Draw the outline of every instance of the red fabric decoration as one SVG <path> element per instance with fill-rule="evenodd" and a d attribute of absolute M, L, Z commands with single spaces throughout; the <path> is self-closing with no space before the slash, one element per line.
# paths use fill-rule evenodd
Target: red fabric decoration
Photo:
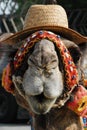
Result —
<path fill-rule="evenodd" d="M 25 56 L 34 45 L 34 44 L 43 39 L 47 39 L 53 42 L 56 46 L 58 50 L 59 51 L 64 65 L 65 74 L 64 78 L 65 77 L 66 86 L 69 91 L 71 90 L 77 85 L 78 81 L 78 75 L 76 67 L 69 52 L 61 40 L 59 36 L 51 32 L 47 31 L 38 31 L 36 32 L 27 38 L 24 42 L 24 43 L 19 49 L 14 58 L 14 69 L 16 69 L 20 67 L 23 60 Z"/>
<path fill-rule="evenodd" d="M 7 91 L 13 94 L 14 92 L 14 86 L 11 78 L 12 74 L 12 72 L 10 64 L 10 62 L 3 71 L 2 80 L 2 85 L 5 89 Z"/>
<path fill-rule="evenodd" d="M 68 101 L 67 103 L 67 107 L 78 114 L 79 116 L 86 117 L 87 119 L 87 91 L 83 86 L 79 85 L 80 86 L 76 87 L 72 93 L 72 101 Z"/>
<path fill-rule="evenodd" d="M 87 89 L 87 79 L 84 79 L 84 85 Z"/>
<path fill-rule="evenodd" d="M 64 74 L 64 78 L 65 86 L 71 95 L 71 91 L 73 96 L 73 101 L 68 101 L 67 103 L 67 107 L 77 113 L 78 115 L 83 116 L 87 116 L 87 107 L 86 109 L 87 103 L 87 90 L 82 86 L 78 85 L 78 75 L 76 67 L 69 52 L 62 41 L 61 40 L 59 36 L 51 32 L 47 31 L 37 31 L 31 35 L 25 40 L 23 44 L 19 49 L 14 58 L 13 64 L 14 68 L 14 71 L 20 67 L 25 57 L 25 56 L 35 44 L 36 43 L 41 40 L 43 39 L 47 39 L 53 42 L 57 48 L 60 54 L 63 64 L 65 73 Z M 10 64 L 10 62 L 6 67 L 3 72 L 2 80 L 2 84 L 7 91 L 13 93 L 14 93 L 14 89 L 12 79 L 12 72 Z M 84 83 L 87 84 L 87 81 Z M 76 87 L 77 86 L 79 87 Z"/>

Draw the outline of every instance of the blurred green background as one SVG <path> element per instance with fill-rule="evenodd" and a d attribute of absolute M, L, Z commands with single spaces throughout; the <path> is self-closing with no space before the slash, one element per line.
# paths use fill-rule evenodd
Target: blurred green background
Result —
<path fill-rule="evenodd" d="M 0 33 L 7 32 L 16 32 L 22 29 L 23 27 L 25 16 L 27 12 L 27 11 L 31 5 L 36 4 L 43 4 L 43 1 L 45 0 L 0 0 Z M 70 28 L 72 28 L 77 31 L 84 35 L 87 35 L 87 0 L 57 0 L 58 4 L 62 5 L 65 9 L 67 14 Z"/>

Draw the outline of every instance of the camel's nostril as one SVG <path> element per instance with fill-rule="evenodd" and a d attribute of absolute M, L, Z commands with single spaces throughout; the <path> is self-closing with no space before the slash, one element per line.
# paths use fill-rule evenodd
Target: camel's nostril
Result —
<path fill-rule="evenodd" d="M 46 101 L 46 98 L 42 92 L 40 95 L 35 96 L 36 100 L 38 100 L 39 103 L 40 101 L 40 103 L 44 101 L 45 99 Z"/>

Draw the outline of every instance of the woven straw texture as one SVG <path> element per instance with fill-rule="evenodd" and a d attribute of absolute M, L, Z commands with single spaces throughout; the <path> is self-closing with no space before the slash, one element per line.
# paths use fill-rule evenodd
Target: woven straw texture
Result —
<path fill-rule="evenodd" d="M 25 19 L 24 28 L 25 29 L 34 27 L 43 26 L 59 26 L 68 28 L 68 24 L 66 12 L 65 11 L 61 6 L 57 5 L 43 5 L 45 6 L 41 5 L 34 5 L 29 8 L 31 9 L 29 9 Z"/>
<path fill-rule="evenodd" d="M 59 5 L 32 5 L 29 9 L 27 15 L 26 14 L 23 30 L 20 31 L 16 33 L 11 36 L 10 34 L 9 37 L 2 36 L 0 40 L 0 43 L 13 44 L 19 43 L 22 39 L 23 40 L 32 33 L 39 30 L 47 30 L 55 32 L 57 34 L 61 35 L 63 37 L 75 42 L 76 44 L 80 44 L 86 42 L 87 42 L 87 37 L 84 36 L 80 34 L 74 30 L 70 29 L 68 26 L 68 21 L 66 13 L 64 9 L 64 8 Z"/>

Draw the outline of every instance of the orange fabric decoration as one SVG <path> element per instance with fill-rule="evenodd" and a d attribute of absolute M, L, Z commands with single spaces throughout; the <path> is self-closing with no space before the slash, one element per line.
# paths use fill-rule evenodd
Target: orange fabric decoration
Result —
<path fill-rule="evenodd" d="M 14 58 L 13 64 L 14 68 L 14 71 L 18 69 L 21 65 L 25 57 L 25 56 L 35 44 L 36 43 L 43 39 L 47 39 L 53 42 L 57 48 L 59 52 L 63 63 L 64 69 L 64 76 L 65 84 L 64 84 L 67 89 L 67 90 L 69 93 L 69 94 L 73 95 L 73 99 L 72 101 L 68 100 L 70 101 L 65 100 L 67 101 L 67 107 L 78 114 L 78 115 L 83 116 L 87 116 L 87 90 L 82 86 L 77 84 L 79 83 L 78 78 L 78 74 L 76 66 L 73 61 L 72 57 L 71 57 L 69 52 L 67 48 L 65 46 L 61 40 L 59 36 L 49 31 L 38 31 L 34 33 L 27 38 L 25 39 L 24 43 L 19 49 L 16 54 Z M 2 80 L 2 84 L 7 91 L 13 93 L 14 93 L 14 87 L 11 77 L 12 79 L 12 75 L 11 64 L 9 63 L 6 67 L 3 72 Z M 86 87 L 87 85 L 87 80 L 84 80 L 84 83 Z"/>
<path fill-rule="evenodd" d="M 87 89 L 87 79 L 84 79 L 84 85 Z"/>
<path fill-rule="evenodd" d="M 77 86 L 74 90 L 71 95 L 73 99 L 71 100 L 73 101 L 68 101 L 67 103 L 67 107 L 76 113 L 80 116 L 85 117 L 87 118 L 87 91 L 83 86 L 79 85 L 80 86 Z"/>
<path fill-rule="evenodd" d="M 12 72 L 10 64 L 10 62 L 3 71 L 2 80 L 2 85 L 5 89 L 7 91 L 13 94 L 14 92 L 14 86 L 11 78 L 12 74 Z"/>
<path fill-rule="evenodd" d="M 29 36 L 24 42 L 24 43 L 19 49 L 14 58 L 14 69 L 18 69 L 21 65 L 25 56 L 35 44 L 36 43 L 43 39 L 47 39 L 53 42 L 58 50 L 61 56 L 61 58 L 63 62 L 65 73 L 64 77 L 65 79 L 65 85 L 70 92 L 77 84 L 78 82 L 78 73 L 75 65 L 71 56 L 70 55 L 69 51 L 68 50 L 64 44 L 61 40 L 59 36 L 60 35 L 57 35 L 49 31 L 45 31 L 41 30 L 43 31 L 38 31 Z"/>

